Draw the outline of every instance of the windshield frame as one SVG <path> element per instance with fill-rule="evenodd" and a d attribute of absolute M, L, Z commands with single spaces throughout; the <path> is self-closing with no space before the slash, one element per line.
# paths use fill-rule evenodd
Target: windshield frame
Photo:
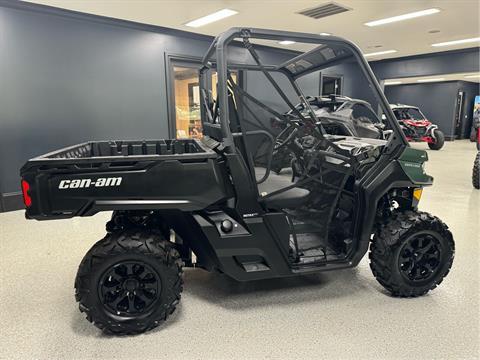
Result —
<path fill-rule="evenodd" d="M 314 51 L 318 51 L 319 47 L 330 44 L 334 47 L 343 47 L 352 54 L 335 60 L 342 62 L 349 58 L 354 58 L 358 64 L 370 87 L 375 94 L 388 123 L 394 134 L 388 139 L 387 148 L 396 147 L 400 145 L 408 146 L 408 142 L 374 74 L 359 48 L 350 41 L 334 36 L 327 36 L 312 34 L 251 28 L 231 28 L 214 39 L 203 59 L 203 71 L 215 67 L 217 72 L 218 86 L 217 84 L 218 104 L 219 108 L 224 110 L 219 113 L 220 126 L 223 139 L 223 146 L 227 152 L 234 152 L 233 136 L 229 125 L 228 112 L 228 69 L 239 69 L 269 71 L 276 71 L 283 72 L 291 81 L 301 102 L 309 109 L 310 105 L 298 87 L 296 79 L 309 73 L 320 70 L 327 65 L 332 67 L 332 62 L 319 64 L 293 75 L 286 67 L 293 62 L 303 58 Z M 245 47 L 253 46 L 248 39 L 282 40 L 286 39 L 302 43 L 320 44 L 316 48 L 299 55 L 282 64 L 276 66 L 264 65 L 257 62 L 257 65 L 233 63 L 228 63 L 228 46 L 236 39 L 242 40 Z M 312 119 L 316 119 L 314 112 L 310 109 Z"/>

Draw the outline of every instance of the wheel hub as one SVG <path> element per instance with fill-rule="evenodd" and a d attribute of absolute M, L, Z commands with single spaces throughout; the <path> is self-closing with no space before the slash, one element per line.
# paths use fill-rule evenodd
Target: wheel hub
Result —
<path fill-rule="evenodd" d="M 99 283 L 99 293 L 100 299 L 107 310 L 112 313 L 118 315 L 139 315 L 151 309 L 159 298 L 161 287 L 161 281 L 157 272 L 150 266 L 145 263 L 138 261 L 124 261 L 116 264 L 105 271 Z"/>
<path fill-rule="evenodd" d="M 428 280 L 435 276 L 436 273 L 440 267 L 441 253 L 441 249 L 439 241 L 434 235 L 425 233 L 416 235 L 407 240 L 400 251 L 399 262 L 399 266 L 402 276 L 413 282 L 424 281 Z"/>
<path fill-rule="evenodd" d="M 140 284 L 137 280 L 133 278 L 128 278 L 130 279 L 125 280 L 123 286 L 124 289 L 128 291 L 134 291 L 138 289 Z"/>

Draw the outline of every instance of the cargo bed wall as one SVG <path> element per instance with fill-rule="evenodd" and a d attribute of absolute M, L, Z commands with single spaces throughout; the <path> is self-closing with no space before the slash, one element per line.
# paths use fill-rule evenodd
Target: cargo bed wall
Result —
<path fill-rule="evenodd" d="M 178 209 L 191 211 L 202 209 L 227 197 L 229 192 L 221 166 L 215 159 L 208 159 L 185 162 L 174 160 L 107 162 L 91 162 L 83 166 L 75 165 L 62 165 L 66 160 L 59 161 L 55 158 L 54 163 L 35 165 L 26 169 L 22 176 L 28 183 L 30 187 L 29 193 L 32 199 L 32 205 L 27 210 L 27 217 L 41 220 L 46 219 L 94 215 L 97 211 L 137 209 Z"/>
<path fill-rule="evenodd" d="M 90 142 L 76 145 L 62 149 L 41 156 L 36 159 L 78 159 L 100 157 L 117 157 L 151 155 L 167 155 L 194 154 L 205 154 L 209 153 L 211 157 L 215 157 L 213 153 L 206 148 L 198 141 L 191 139 L 162 139 L 160 140 L 117 140 Z"/>

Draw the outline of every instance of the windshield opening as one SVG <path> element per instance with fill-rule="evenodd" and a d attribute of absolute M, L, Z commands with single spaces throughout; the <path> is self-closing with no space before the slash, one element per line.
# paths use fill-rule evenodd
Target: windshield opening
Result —
<path fill-rule="evenodd" d="M 398 120 L 423 120 L 425 119 L 422 113 L 416 108 L 398 108 L 393 111 L 395 115 Z"/>

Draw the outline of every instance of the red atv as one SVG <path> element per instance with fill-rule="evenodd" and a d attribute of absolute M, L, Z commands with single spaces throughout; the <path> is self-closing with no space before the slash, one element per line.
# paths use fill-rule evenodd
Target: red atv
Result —
<path fill-rule="evenodd" d="M 413 106 L 397 104 L 390 104 L 392 109 L 403 130 L 406 137 L 409 142 L 427 142 L 430 149 L 434 150 L 438 150 L 442 148 L 445 140 L 443 132 L 438 129 L 438 126 L 430 122 L 417 107 Z"/>

